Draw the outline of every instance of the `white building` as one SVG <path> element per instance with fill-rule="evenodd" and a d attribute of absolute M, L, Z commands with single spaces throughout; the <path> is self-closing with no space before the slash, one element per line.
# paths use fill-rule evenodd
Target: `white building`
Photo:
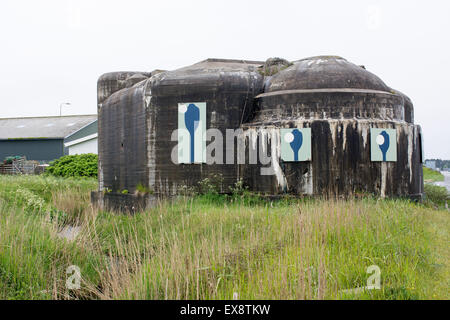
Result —
<path fill-rule="evenodd" d="M 436 161 L 434 160 L 426 160 L 425 165 L 427 167 L 431 169 L 436 170 Z"/>
<path fill-rule="evenodd" d="M 85 126 L 65 137 L 64 141 L 64 145 L 69 155 L 91 153 L 98 154 L 98 128 L 97 119 L 96 119 Z"/>

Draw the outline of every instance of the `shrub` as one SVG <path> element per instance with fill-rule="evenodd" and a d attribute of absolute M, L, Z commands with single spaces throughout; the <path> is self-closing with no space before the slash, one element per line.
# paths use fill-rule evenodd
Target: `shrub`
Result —
<path fill-rule="evenodd" d="M 54 176 L 69 177 L 97 177 L 98 167 L 98 156 L 95 154 L 83 154 L 79 155 L 70 155 L 64 156 L 58 159 L 51 162 L 49 167 L 47 168 L 46 173 Z"/>
<path fill-rule="evenodd" d="M 433 203 L 438 206 L 442 206 L 446 204 L 444 203 L 449 200 L 449 195 L 447 189 L 444 187 L 437 186 L 429 184 L 425 184 L 424 187 L 427 200 L 431 201 Z"/>
<path fill-rule="evenodd" d="M 242 196 L 248 188 L 247 186 L 244 186 L 244 183 L 241 177 L 234 185 L 235 186 L 230 186 L 229 188 L 233 196 Z"/>
<path fill-rule="evenodd" d="M 201 195 L 204 194 L 217 194 L 221 193 L 222 189 L 223 179 L 222 175 L 218 174 L 212 174 L 211 176 L 203 179 L 197 183 L 197 193 Z"/>
<path fill-rule="evenodd" d="M 45 209 L 46 205 L 45 201 L 40 197 L 35 194 L 29 190 L 21 187 L 19 187 L 16 191 L 15 196 L 16 194 L 16 200 L 18 204 L 22 204 L 25 211 L 28 212 L 40 212 Z"/>
<path fill-rule="evenodd" d="M 153 190 L 145 186 L 141 183 L 138 183 L 137 187 L 136 185 L 136 192 L 140 194 L 153 194 Z"/>

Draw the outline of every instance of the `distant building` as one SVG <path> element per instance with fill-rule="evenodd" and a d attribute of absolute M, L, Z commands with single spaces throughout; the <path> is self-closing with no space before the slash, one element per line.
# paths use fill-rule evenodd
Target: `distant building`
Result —
<path fill-rule="evenodd" d="M 98 126 L 97 119 L 83 127 L 64 138 L 64 147 L 67 148 L 69 155 L 92 153 L 97 154 L 98 150 Z"/>
<path fill-rule="evenodd" d="M 434 160 L 426 160 L 425 165 L 427 167 L 431 169 L 436 170 L 436 161 Z"/>
<path fill-rule="evenodd" d="M 0 161 L 9 156 L 24 156 L 29 160 L 37 160 L 41 162 L 48 162 L 68 154 L 93 153 L 97 153 L 97 115 L 76 115 L 72 116 L 33 117 L 15 118 L 6 118 L 0 119 Z"/>

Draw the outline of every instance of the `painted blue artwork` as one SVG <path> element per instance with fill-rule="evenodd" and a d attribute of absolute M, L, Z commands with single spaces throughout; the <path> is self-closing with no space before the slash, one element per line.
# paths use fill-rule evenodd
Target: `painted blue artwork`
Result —
<path fill-rule="evenodd" d="M 281 157 L 283 161 L 311 161 L 311 128 L 294 128 L 292 129 L 280 129 L 281 139 Z"/>
<path fill-rule="evenodd" d="M 382 162 L 391 161 L 397 161 L 397 147 L 396 129 L 371 128 L 371 161 L 384 161 Z"/>
<path fill-rule="evenodd" d="M 193 104 L 189 104 L 187 108 L 187 110 L 184 114 L 184 119 L 186 128 L 188 131 L 190 135 L 190 162 L 194 164 L 195 136 L 195 131 L 198 127 L 200 118 L 200 112 L 198 107 Z"/>
<path fill-rule="evenodd" d="M 298 153 L 303 143 L 303 135 L 298 129 L 294 129 L 291 133 L 293 136 L 292 142 L 290 142 L 290 145 L 294 153 L 294 161 L 298 161 Z"/>
<path fill-rule="evenodd" d="M 198 103 L 178 103 L 178 163 L 200 163 L 205 162 L 206 154 L 206 142 L 205 138 L 206 132 L 206 103 L 202 102 Z"/>
<path fill-rule="evenodd" d="M 382 137 L 384 138 L 379 141 L 383 141 L 378 145 L 382 153 L 383 159 L 383 161 L 386 161 L 386 154 L 388 150 L 390 145 L 390 141 L 389 136 L 385 130 L 383 130 L 380 134 L 379 138 L 380 137 Z"/>

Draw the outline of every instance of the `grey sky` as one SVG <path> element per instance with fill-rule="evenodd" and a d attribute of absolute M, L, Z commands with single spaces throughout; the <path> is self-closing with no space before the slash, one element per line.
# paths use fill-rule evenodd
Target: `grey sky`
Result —
<path fill-rule="evenodd" d="M 450 1 L 262 1 L 229 0 L 225 1 L 119 1 L 45 0 L 39 1 L 2 0 L 0 15 L 1 57 L 0 117 L 59 115 L 59 103 L 70 102 L 72 106 L 63 108 L 63 114 L 79 114 L 96 113 L 96 80 L 102 73 L 123 70 L 151 71 L 155 69 L 173 69 L 194 63 L 209 57 L 260 60 L 275 56 L 293 60 L 315 55 L 328 54 L 339 55 L 357 64 L 363 64 L 370 71 L 378 75 L 390 86 L 409 95 L 415 105 L 415 121 L 423 127 L 425 142 L 425 156 L 450 159 L 450 109 L 448 95 L 450 91 L 450 42 Z"/>

